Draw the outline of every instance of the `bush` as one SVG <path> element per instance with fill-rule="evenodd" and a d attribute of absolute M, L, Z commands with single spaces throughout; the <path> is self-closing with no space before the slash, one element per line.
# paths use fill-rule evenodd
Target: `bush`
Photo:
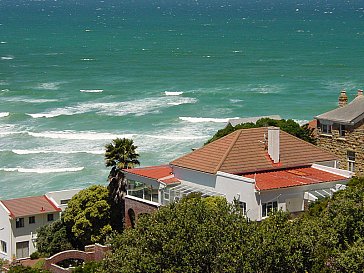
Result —
<path fill-rule="evenodd" d="M 40 257 L 40 253 L 36 251 L 37 252 L 33 252 L 30 256 L 31 260 L 39 259 Z"/>

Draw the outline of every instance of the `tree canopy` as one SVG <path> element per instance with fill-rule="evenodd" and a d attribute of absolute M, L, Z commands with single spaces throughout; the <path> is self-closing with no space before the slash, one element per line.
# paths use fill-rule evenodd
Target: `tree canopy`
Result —
<path fill-rule="evenodd" d="M 140 165 L 140 162 L 138 160 L 139 155 L 136 151 L 137 146 L 134 145 L 132 139 L 122 138 L 117 138 L 111 141 L 113 142 L 105 145 L 105 163 L 107 167 L 116 167 L 120 169 L 131 168 L 136 165 Z"/>
<path fill-rule="evenodd" d="M 306 125 L 301 126 L 297 123 L 291 119 L 285 120 L 286 119 L 276 120 L 268 118 L 263 118 L 254 123 L 244 123 L 233 126 L 229 123 L 226 127 L 217 131 L 214 136 L 205 143 L 206 144 L 210 143 L 237 130 L 242 129 L 256 128 L 260 127 L 273 126 L 278 127 L 284 131 L 299 138 L 316 145 L 316 140 L 313 134 L 313 130 Z"/>
<path fill-rule="evenodd" d="M 150 215 L 140 216 L 135 229 L 128 229 L 113 239 L 113 252 L 103 263 L 101 272 L 133 272 L 146 273 L 161 272 L 172 273 L 260 272 L 362 272 L 364 265 L 364 246 L 363 242 L 364 226 L 364 178 L 354 178 L 347 189 L 334 194 L 333 198 L 311 206 L 308 212 L 296 218 L 291 219 L 289 214 L 281 211 L 272 214 L 266 219 L 260 222 L 248 221 L 237 206 L 228 203 L 225 199 L 218 197 L 201 198 L 201 196 L 193 195 L 171 204 Z"/>
<path fill-rule="evenodd" d="M 94 185 L 81 191 L 72 197 L 72 199 L 68 202 L 68 206 L 62 216 L 62 219 L 67 229 L 67 232 L 72 235 L 71 241 L 73 245 L 79 249 L 83 249 L 85 245 L 96 243 L 104 243 L 108 236 L 112 230 L 110 220 L 110 213 L 109 192 L 106 187 L 98 185 Z"/>
<path fill-rule="evenodd" d="M 69 234 L 67 234 L 66 226 L 64 224 L 61 219 L 60 219 L 52 223 L 44 226 L 43 226 L 37 230 L 37 249 L 40 254 L 47 257 L 55 254 L 64 250 L 73 249 L 72 245 L 69 240 Z"/>

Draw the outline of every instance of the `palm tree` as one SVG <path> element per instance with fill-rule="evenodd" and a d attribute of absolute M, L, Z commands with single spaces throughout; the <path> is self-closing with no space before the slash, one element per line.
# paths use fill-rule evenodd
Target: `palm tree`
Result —
<path fill-rule="evenodd" d="M 132 168 L 137 165 L 140 165 L 140 162 L 136 159 L 140 156 L 136 151 L 137 146 L 133 145 L 133 140 L 125 138 L 121 139 L 122 138 L 117 138 L 111 141 L 113 142 L 105 145 L 106 150 L 105 155 L 105 163 L 107 167 L 115 167 L 119 169 L 123 169 Z"/>
<path fill-rule="evenodd" d="M 141 164 L 138 160 L 139 155 L 136 151 L 137 146 L 133 145 L 133 140 L 124 138 L 117 138 L 111 141 L 113 142 L 105 145 L 105 163 L 106 167 L 112 167 L 109 174 L 108 178 L 109 184 L 108 188 L 109 190 L 109 196 L 111 200 L 111 220 L 113 229 L 121 231 L 123 227 L 124 211 L 125 207 L 124 196 L 126 195 L 126 191 L 127 182 L 124 173 L 120 170 L 134 167 Z"/>

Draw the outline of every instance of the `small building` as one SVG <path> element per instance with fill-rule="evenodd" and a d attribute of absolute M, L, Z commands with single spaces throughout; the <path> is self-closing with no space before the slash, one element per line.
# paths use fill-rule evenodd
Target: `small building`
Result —
<path fill-rule="evenodd" d="M 7 260 L 19 259 L 24 258 L 28 258 L 30 254 L 36 251 L 36 247 L 35 243 L 36 237 L 36 230 L 41 227 L 60 218 L 61 209 L 56 204 L 45 195 L 41 196 L 27 197 L 0 201 L 0 258 Z"/>
<path fill-rule="evenodd" d="M 350 171 L 337 169 L 337 156 L 318 147 L 295 137 L 275 127 L 262 127 L 264 128 L 242 129 L 234 132 L 175 160 L 166 165 L 122 170 L 128 182 L 128 189 L 125 204 L 126 225 L 133 225 L 139 214 L 152 211 L 163 205 L 173 202 L 193 192 L 199 192 L 203 197 L 210 196 L 223 196 L 230 202 L 236 200 L 247 217 L 252 220 L 261 220 L 268 216 L 270 211 L 279 209 L 295 213 L 303 211 L 309 203 L 324 197 L 328 197 L 338 190 L 343 188 L 352 175 Z"/>
<path fill-rule="evenodd" d="M 271 115 L 267 116 L 263 116 L 251 117 L 239 118 L 235 118 L 229 119 L 226 125 L 227 127 L 229 124 L 234 127 L 237 125 L 244 123 L 255 123 L 260 119 L 265 118 L 269 118 L 275 120 L 281 120 L 282 118 L 278 115 Z"/>
<path fill-rule="evenodd" d="M 317 144 L 324 149 L 333 153 L 339 158 L 339 168 L 354 172 L 358 176 L 364 176 L 364 96 L 362 90 L 358 90 L 357 96 L 349 104 L 345 89 L 343 90 L 339 97 L 339 107 L 330 111 L 319 115 L 314 118 L 317 120 Z"/>

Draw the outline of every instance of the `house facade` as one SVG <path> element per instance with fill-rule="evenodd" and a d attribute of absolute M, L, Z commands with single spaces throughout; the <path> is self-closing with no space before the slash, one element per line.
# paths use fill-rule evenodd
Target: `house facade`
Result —
<path fill-rule="evenodd" d="M 344 89 L 339 96 L 339 107 L 330 111 L 319 115 L 314 118 L 317 120 L 317 133 L 318 145 L 326 150 L 335 154 L 338 158 L 340 168 L 354 172 L 358 176 L 364 176 L 364 98 L 363 91 L 359 89 L 356 98 L 349 103 L 348 102 L 348 98 Z"/>
<path fill-rule="evenodd" d="M 337 169 L 337 156 L 309 143 L 303 141 L 274 127 L 244 129 L 236 131 L 175 160 L 168 165 L 123 170 L 128 182 L 128 191 L 125 199 L 126 205 L 126 224 L 134 224 L 139 214 L 154 210 L 161 206 L 177 200 L 193 192 L 199 192 L 203 196 L 223 196 L 230 202 L 236 200 L 247 217 L 253 220 L 261 220 L 268 216 L 269 212 L 276 209 L 293 212 L 303 211 L 308 204 L 322 197 L 330 196 L 336 191 L 344 188 L 352 173 L 346 170 Z"/>
<path fill-rule="evenodd" d="M 28 197 L 0 201 L 0 258 L 8 260 L 27 258 L 31 255 L 30 254 L 36 251 L 36 247 L 35 243 L 36 237 L 36 230 L 41 227 L 54 221 L 60 218 L 61 209 L 45 195 L 42 196 Z"/>

